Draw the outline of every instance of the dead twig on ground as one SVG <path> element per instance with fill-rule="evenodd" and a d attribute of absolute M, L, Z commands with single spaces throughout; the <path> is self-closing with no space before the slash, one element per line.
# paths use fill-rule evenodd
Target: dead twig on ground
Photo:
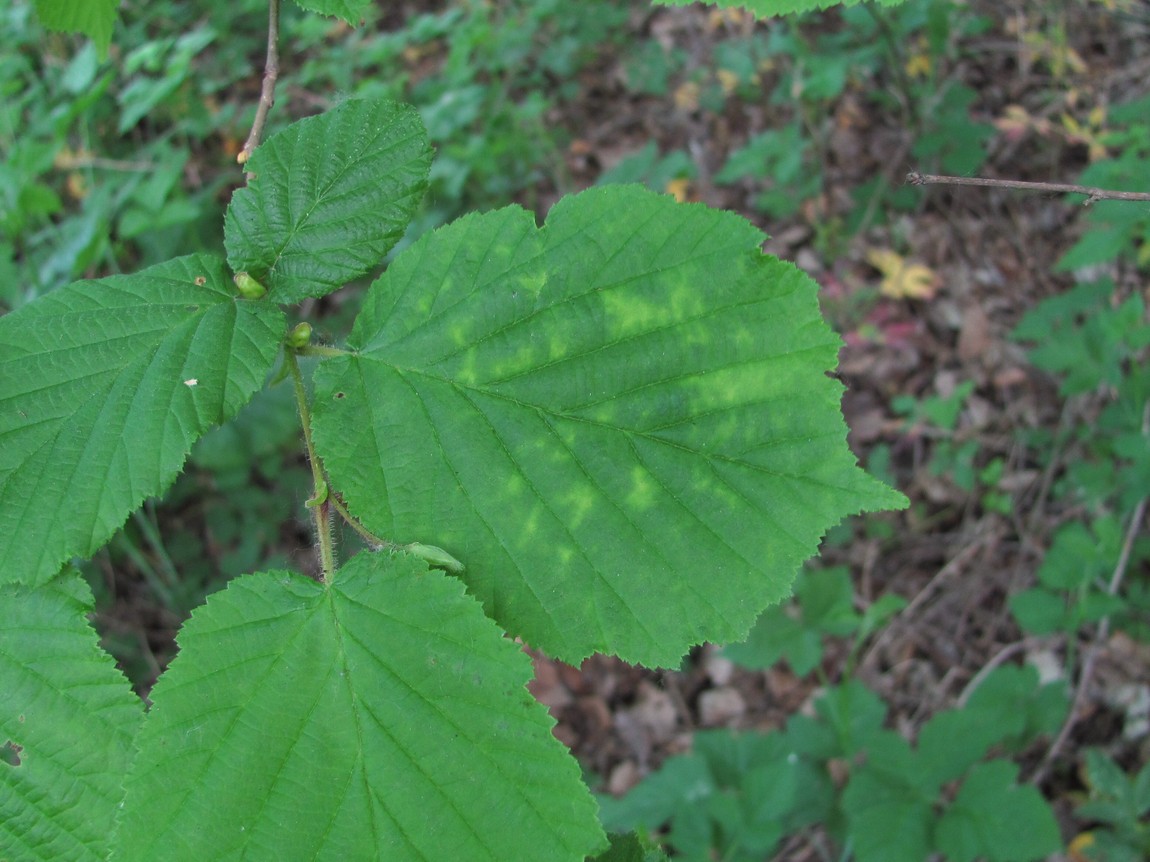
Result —
<path fill-rule="evenodd" d="M 890 620 L 870 646 L 859 663 L 860 668 L 865 667 L 877 657 L 879 650 L 890 638 L 895 628 L 895 622 L 899 620 L 913 619 L 922 606 L 933 594 L 942 583 L 953 574 L 959 571 L 981 550 L 999 537 L 994 533 L 983 537 L 962 549 L 953 557 L 932 577 L 930 581 L 898 615 Z"/>

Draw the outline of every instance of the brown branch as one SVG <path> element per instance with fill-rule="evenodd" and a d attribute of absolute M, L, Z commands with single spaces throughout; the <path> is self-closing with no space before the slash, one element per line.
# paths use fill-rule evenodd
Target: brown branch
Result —
<path fill-rule="evenodd" d="M 259 143 L 268 114 L 274 103 L 274 92 L 279 69 L 278 46 L 279 16 L 280 0 L 269 0 L 269 17 L 267 55 L 259 100 L 256 113 L 250 133 L 243 147 L 237 156 L 237 162 L 242 165 L 246 163 Z"/>
<path fill-rule="evenodd" d="M 1071 184 L 1004 180 L 985 178 L 923 174 L 916 172 L 911 172 L 906 175 L 906 182 L 912 185 L 941 184 L 1013 189 L 1054 193 L 1080 194 L 1087 197 L 1084 206 L 1099 200 L 1150 201 L 1150 193 L 1142 192 L 1125 192 Z"/>

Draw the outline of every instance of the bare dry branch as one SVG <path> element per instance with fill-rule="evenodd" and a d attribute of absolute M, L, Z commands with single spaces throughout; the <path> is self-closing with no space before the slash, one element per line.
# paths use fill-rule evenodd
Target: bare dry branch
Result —
<path fill-rule="evenodd" d="M 250 133 L 243 147 L 237 156 L 237 162 L 242 165 L 246 163 L 259 143 L 270 110 L 274 103 L 275 86 L 278 75 L 278 40 L 280 0 L 269 0 L 269 20 L 267 54 L 264 77 L 262 82 L 261 91 L 256 113 Z"/>
<path fill-rule="evenodd" d="M 1086 196 L 1085 206 L 1100 200 L 1150 201 L 1150 193 L 1117 191 L 1071 184 L 1021 181 L 984 178 L 923 174 L 916 172 L 911 172 L 906 175 L 906 182 L 912 185 L 943 184 L 998 188 L 1055 193 L 1079 194 Z"/>

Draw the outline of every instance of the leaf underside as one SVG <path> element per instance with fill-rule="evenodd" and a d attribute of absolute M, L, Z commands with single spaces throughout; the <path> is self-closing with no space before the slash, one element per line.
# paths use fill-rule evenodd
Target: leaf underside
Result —
<path fill-rule="evenodd" d="M 604 844 L 593 800 L 580 779 L 578 767 L 550 732 L 553 721 L 525 689 L 532 672 L 529 658 L 500 632 L 458 582 L 408 554 L 362 553 L 343 566 L 328 587 L 286 572 L 244 576 L 208 599 L 179 634 L 180 654 L 153 691 L 154 705 L 138 738 L 140 752 L 129 779 L 114 859 L 204 860 L 248 857 L 284 860 L 581 860 Z"/>
<path fill-rule="evenodd" d="M 268 288 L 270 301 L 293 304 L 307 297 L 320 297 L 373 270 L 402 236 L 425 190 L 432 152 L 417 112 L 410 106 L 383 100 L 352 100 L 318 116 L 296 122 L 260 146 L 245 167 L 251 176 L 246 187 L 235 191 L 225 218 L 225 244 L 232 269 L 249 273 Z"/>
<path fill-rule="evenodd" d="M 88 557 L 104 543 L 145 498 L 162 492 L 178 473 L 193 442 L 207 430 L 233 416 L 263 382 L 273 362 L 284 327 L 283 313 L 271 303 L 238 301 L 222 259 L 193 254 L 130 275 L 74 283 L 0 319 L 0 559 L 5 562 L 0 581 L 43 583 L 72 556 Z"/>
<path fill-rule="evenodd" d="M 373 285 L 349 341 L 356 354 L 326 362 L 316 374 L 315 439 L 335 489 L 371 530 L 393 542 L 427 541 L 464 562 L 467 586 L 500 625 L 550 654 L 574 662 L 597 650 L 651 665 L 670 665 L 694 642 L 739 640 L 764 606 L 785 596 L 798 565 L 813 553 L 825 528 L 856 511 L 899 505 L 903 498 L 861 472 L 846 445 L 839 384 L 824 374 L 835 365 L 840 342 L 819 316 L 815 284 L 794 267 L 760 253 L 761 234 L 742 218 L 628 187 L 608 187 L 561 200 L 542 229 L 519 207 L 469 217 L 425 237 L 403 253 Z"/>
<path fill-rule="evenodd" d="M 70 573 L 37 588 L 10 584 L 0 586 L 0 688 L 4 695 L 4 708 L 0 710 L 0 744 L 7 754 L 0 763 L 0 858 L 16 860 L 105 860 L 107 843 L 122 792 L 121 783 L 131 760 L 133 738 L 144 710 L 110 656 L 99 648 L 96 635 L 84 618 L 94 604 L 89 589 L 76 574 Z"/>

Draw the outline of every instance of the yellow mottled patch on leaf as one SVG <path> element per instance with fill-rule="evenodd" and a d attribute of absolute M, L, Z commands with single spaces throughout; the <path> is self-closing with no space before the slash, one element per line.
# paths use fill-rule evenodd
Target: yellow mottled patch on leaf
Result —
<path fill-rule="evenodd" d="M 904 257 L 889 249 L 873 249 L 867 252 L 866 260 L 883 274 L 880 290 L 883 295 L 894 298 L 912 298 L 929 299 L 934 296 L 940 280 L 937 274 L 927 266 L 908 262 Z"/>

